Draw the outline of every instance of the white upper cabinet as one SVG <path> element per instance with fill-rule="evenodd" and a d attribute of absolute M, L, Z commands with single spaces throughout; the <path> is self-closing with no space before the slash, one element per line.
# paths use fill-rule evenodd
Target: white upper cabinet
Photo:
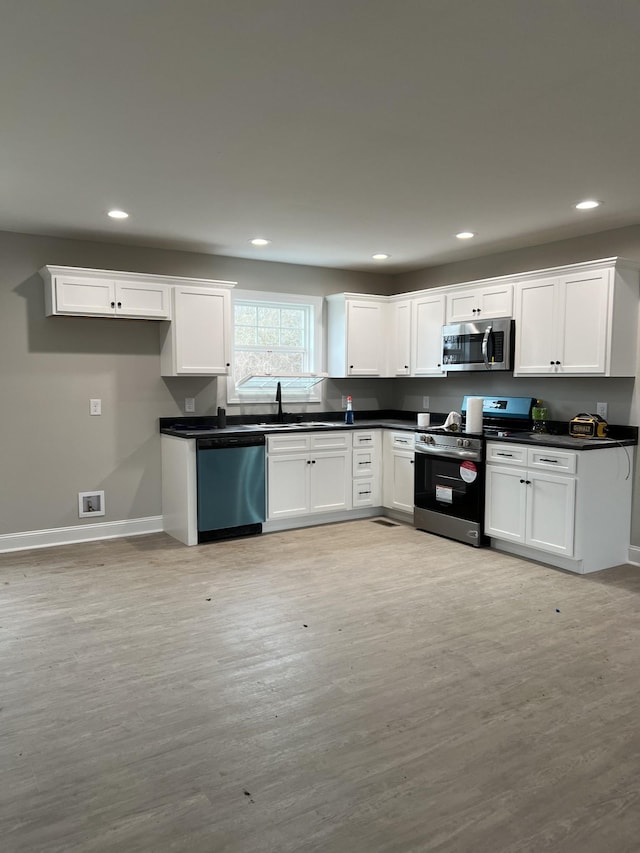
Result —
<path fill-rule="evenodd" d="M 231 290 L 234 284 L 230 282 L 211 282 L 206 286 L 178 285 L 173 288 L 173 319 L 166 329 L 162 329 L 161 376 L 194 375 L 224 375 L 229 373 L 231 357 Z"/>
<path fill-rule="evenodd" d="M 501 282 L 493 284 L 478 285 L 450 291 L 447 296 L 446 311 L 446 324 L 472 321 L 476 319 L 511 318 L 513 313 L 513 282 Z"/>
<path fill-rule="evenodd" d="M 327 296 L 328 310 L 328 372 L 331 377 L 361 376 L 385 376 L 387 349 L 387 298 L 356 294 L 343 293 Z"/>
<path fill-rule="evenodd" d="M 517 282 L 515 294 L 516 337 L 514 375 L 615 376 L 635 376 L 638 302 L 638 273 L 623 263 L 611 261 L 577 266 L 573 272 L 558 270 L 555 275 Z"/>
<path fill-rule="evenodd" d="M 388 327 L 389 355 L 387 376 L 407 376 L 411 374 L 412 312 L 412 303 L 410 299 L 403 298 L 398 300 L 392 298 L 389 305 L 388 318 Z"/>
<path fill-rule="evenodd" d="M 412 376 L 444 376 L 445 372 L 442 365 L 442 328 L 445 316 L 445 303 L 446 295 L 439 289 L 432 289 L 413 299 L 412 308 L 413 313 L 412 330 L 412 349 L 411 372 Z"/>
<path fill-rule="evenodd" d="M 66 267 L 46 266 L 39 272 L 45 282 L 45 303 L 47 315 L 117 317 L 135 319 L 169 319 L 171 315 L 170 294 L 169 284 L 163 281 L 161 276 Z"/>

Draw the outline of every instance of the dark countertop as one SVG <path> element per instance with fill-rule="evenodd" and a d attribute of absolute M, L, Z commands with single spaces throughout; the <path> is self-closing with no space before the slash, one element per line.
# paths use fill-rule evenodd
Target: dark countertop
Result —
<path fill-rule="evenodd" d="M 316 416 L 319 420 L 311 420 L 300 423 L 229 423 L 223 428 L 216 427 L 216 417 L 160 418 L 160 433 L 186 439 L 254 433 L 274 434 L 293 433 L 304 431 L 353 430 L 377 428 L 415 432 L 425 432 L 418 427 L 415 413 L 407 413 L 408 417 L 402 417 L 403 413 L 389 411 L 373 412 L 369 411 L 356 418 L 353 425 L 344 424 L 341 413 L 335 413 L 340 419 L 332 420 L 324 413 Z M 614 437 L 602 439 L 577 438 L 564 434 L 534 434 L 527 431 L 513 433 L 507 436 L 488 436 L 486 440 L 576 450 L 591 450 L 612 448 L 622 446 L 634 446 L 638 444 L 638 428 L 610 426 L 610 430 Z M 438 426 L 436 414 L 433 426 Z"/>
<path fill-rule="evenodd" d="M 567 435 L 534 434 L 528 433 L 516 434 L 510 436 L 494 437 L 487 437 L 488 441 L 511 443 L 575 450 L 593 450 L 610 448 L 622 446 L 633 446 L 638 444 L 637 438 L 626 438 L 617 439 L 607 438 L 602 439 L 575 437 Z"/>
<path fill-rule="evenodd" d="M 229 424 L 223 428 L 212 426 L 208 429 L 172 426 L 159 428 L 161 433 L 182 438 L 199 438 L 251 433 L 280 434 L 312 431 L 349 430 L 380 428 L 413 431 L 418 430 L 416 422 L 399 419 L 383 419 L 367 418 L 358 420 L 348 425 L 341 421 L 323 421 L 303 422 L 299 424 Z"/>

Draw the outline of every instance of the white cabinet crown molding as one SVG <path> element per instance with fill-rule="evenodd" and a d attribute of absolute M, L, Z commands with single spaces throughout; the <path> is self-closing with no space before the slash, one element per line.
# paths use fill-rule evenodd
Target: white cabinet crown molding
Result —
<path fill-rule="evenodd" d="M 38 271 L 43 278 L 50 278 L 57 275 L 67 275 L 72 274 L 79 277 L 101 280 L 107 278 L 118 280 L 145 282 L 158 282 L 168 285 L 193 285 L 227 287 L 232 288 L 236 286 L 238 282 L 232 281 L 148 273 L 144 273 L 116 270 L 100 269 L 54 265 L 46 265 Z"/>

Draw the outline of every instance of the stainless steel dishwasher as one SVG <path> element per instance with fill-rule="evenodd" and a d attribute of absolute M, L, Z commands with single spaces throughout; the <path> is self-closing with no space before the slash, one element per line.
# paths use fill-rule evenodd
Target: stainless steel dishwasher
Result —
<path fill-rule="evenodd" d="M 248 435 L 232 435 L 197 439 L 196 449 L 197 475 L 197 512 L 198 542 L 202 542 L 261 533 L 266 511 L 265 456 L 265 434 Z"/>

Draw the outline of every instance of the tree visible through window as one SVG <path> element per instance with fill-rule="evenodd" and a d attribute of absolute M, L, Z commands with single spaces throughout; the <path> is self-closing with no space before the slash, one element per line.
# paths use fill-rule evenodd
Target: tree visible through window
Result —
<path fill-rule="evenodd" d="M 248 375 L 256 373 L 303 373 L 313 369 L 312 335 L 313 321 L 313 306 L 306 304 L 248 301 L 238 299 L 234 306 L 234 378 L 236 383 Z"/>

